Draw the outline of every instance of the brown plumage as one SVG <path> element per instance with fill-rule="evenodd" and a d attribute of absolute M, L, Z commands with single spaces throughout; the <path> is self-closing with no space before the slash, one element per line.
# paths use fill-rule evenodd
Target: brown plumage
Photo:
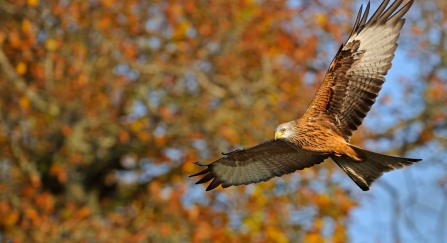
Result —
<path fill-rule="evenodd" d="M 381 176 L 385 172 L 406 166 L 421 160 L 415 159 L 393 157 L 364 150 L 354 146 L 349 143 L 351 135 L 362 123 L 363 119 L 371 108 L 385 80 L 385 76 L 390 68 L 400 31 L 405 21 L 402 17 L 413 4 L 412 0 L 396 12 L 403 0 L 397 0 L 386 10 L 389 0 L 384 0 L 372 17 L 367 21 L 369 9 L 369 2 L 363 15 L 360 9 L 351 34 L 346 43 L 341 46 L 330 66 L 323 82 L 304 115 L 300 119 L 279 125 L 275 131 L 275 138 L 254 146 L 230 152 L 212 163 L 207 165 L 196 162 L 198 166 L 206 166 L 206 169 L 191 176 L 206 175 L 195 184 L 203 183 L 213 180 L 206 190 L 211 190 L 220 185 L 225 188 L 238 185 L 256 183 L 319 164 L 329 157 L 337 163 L 361 189 L 368 190 L 373 181 Z"/>

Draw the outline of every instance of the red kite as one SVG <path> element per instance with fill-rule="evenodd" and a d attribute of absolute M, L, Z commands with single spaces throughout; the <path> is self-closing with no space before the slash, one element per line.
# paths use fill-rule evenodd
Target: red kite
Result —
<path fill-rule="evenodd" d="M 372 17 L 367 21 L 370 4 L 362 15 L 361 7 L 350 36 L 345 44 L 341 46 L 330 66 L 321 86 L 304 115 L 300 118 L 280 125 L 275 129 L 275 138 L 254 146 L 237 150 L 226 154 L 221 158 L 209 164 L 195 163 L 200 166 L 206 166 L 206 169 L 191 176 L 206 175 L 195 184 L 203 183 L 213 180 L 206 190 L 211 190 L 220 185 L 225 188 L 231 186 L 245 185 L 268 180 L 275 176 L 279 176 L 319 164 L 329 157 L 348 174 L 351 179 L 364 191 L 368 190 L 374 180 L 378 178 L 385 172 L 410 165 L 421 160 L 388 156 L 364 150 L 353 145 L 349 142 L 353 132 L 361 125 L 364 118 L 371 108 L 385 80 L 385 76 L 391 67 L 400 31 L 406 20 L 402 18 L 413 4 L 412 0 L 395 13 L 404 0 L 397 0 L 387 9 L 389 0 L 384 0 Z"/>

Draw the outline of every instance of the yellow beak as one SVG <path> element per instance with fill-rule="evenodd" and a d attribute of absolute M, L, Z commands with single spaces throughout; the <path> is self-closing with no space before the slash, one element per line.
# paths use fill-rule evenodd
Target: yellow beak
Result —
<path fill-rule="evenodd" d="M 276 132 L 275 133 L 275 140 L 281 138 L 282 135 L 284 135 L 280 132 L 278 131 Z"/>

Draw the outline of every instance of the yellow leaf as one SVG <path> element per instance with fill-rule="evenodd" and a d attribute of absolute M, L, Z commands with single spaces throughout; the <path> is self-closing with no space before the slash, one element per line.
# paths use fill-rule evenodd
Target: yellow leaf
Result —
<path fill-rule="evenodd" d="M 27 66 L 25 62 L 19 62 L 16 66 L 16 71 L 18 75 L 23 76 L 25 74 L 27 70 Z"/>
<path fill-rule="evenodd" d="M 342 225 L 338 224 L 336 224 L 333 235 L 332 242 L 336 243 L 340 243 L 345 242 L 347 241 L 346 230 L 345 232 L 346 228 Z"/>
<path fill-rule="evenodd" d="M 304 238 L 304 242 L 309 243 L 324 243 L 324 240 L 321 235 L 317 232 L 309 232 Z"/>
<path fill-rule="evenodd" d="M 30 106 L 30 102 L 29 99 L 28 99 L 25 97 L 20 97 L 19 102 L 19 106 L 26 110 L 28 110 Z"/>
<path fill-rule="evenodd" d="M 47 48 L 49 51 L 53 51 L 56 50 L 58 44 L 56 40 L 52 39 L 47 39 L 45 43 L 46 50 Z"/>
<path fill-rule="evenodd" d="M 328 195 L 324 194 L 319 194 L 321 195 L 318 195 L 316 199 L 316 203 L 318 206 L 318 207 L 322 208 L 326 208 L 330 207 L 332 203 L 331 200 Z"/>
<path fill-rule="evenodd" d="M 262 216 L 260 213 L 256 213 L 250 217 L 244 219 L 243 222 L 244 225 L 250 228 L 250 231 L 255 232 L 259 232 L 261 229 L 262 220 Z"/>
<path fill-rule="evenodd" d="M 183 22 L 175 28 L 174 33 L 175 37 L 178 38 L 184 38 L 187 32 L 190 27 L 190 23 L 187 22 Z"/>
<path fill-rule="evenodd" d="M 283 232 L 277 228 L 272 226 L 268 226 L 266 230 L 266 233 L 270 242 L 286 243 L 289 242 L 289 241 Z"/>
<path fill-rule="evenodd" d="M 324 220 L 321 218 L 317 218 L 314 223 L 314 226 L 317 231 L 321 231 L 324 225 Z"/>
<path fill-rule="evenodd" d="M 255 186 L 254 193 L 254 195 L 253 195 L 256 201 L 257 205 L 258 205 L 262 206 L 266 204 L 268 200 L 266 198 L 263 194 L 264 190 L 262 190 L 260 186 Z M 261 187 L 265 189 L 267 187 Z"/>
<path fill-rule="evenodd" d="M 30 32 L 31 30 L 32 24 L 30 20 L 26 19 L 25 18 L 22 22 L 22 31 L 26 33 Z"/>
<path fill-rule="evenodd" d="M 38 5 L 39 1 L 40 0 L 27 0 L 27 2 L 28 6 L 33 7 L 37 5 Z"/>
<path fill-rule="evenodd" d="M 320 14 L 316 14 L 315 17 L 316 21 L 318 25 L 322 26 L 326 24 L 327 19 L 326 15 L 319 13 Z"/>
<path fill-rule="evenodd" d="M 131 129 L 132 130 L 136 132 L 138 132 L 143 128 L 143 124 L 142 124 L 141 120 L 138 120 L 134 122 L 130 125 Z"/>

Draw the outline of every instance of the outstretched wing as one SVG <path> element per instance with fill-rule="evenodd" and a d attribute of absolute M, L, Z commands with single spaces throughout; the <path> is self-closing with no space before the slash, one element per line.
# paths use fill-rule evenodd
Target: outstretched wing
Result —
<path fill-rule="evenodd" d="M 259 183 L 257 182 L 266 181 L 276 176 L 280 176 L 318 164 L 324 161 L 328 156 L 323 154 L 319 154 L 304 150 L 292 145 L 285 141 L 271 139 L 255 146 L 242 149 L 231 152 L 213 163 L 206 165 L 196 162 L 197 165 L 208 167 L 204 170 L 189 177 L 206 174 L 203 178 L 199 180 L 196 184 L 201 184 L 213 180 L 206 190 L 211 190 L 222 184 L 222 187 L 236 186 L 244 184 Z"/>
<path fill-rule="evenodd" d="M 368 4 L 364 14 L 362 16 L 362 8 L 360 8 L 353 30 L 346 44 L 341 47 L 330 66 L 323 83 L 303 117 L 307 120 L 313 120 L 320 116 L 329 117 L 330 121 L 337 127 L 343 137 L 348 141 L 353 132 L 362 124 L 363 119 L 371 108 L 385 80 L 385 76 L 390 68 L 395 52 L 400 31 L 405 21 L 402 17 L 411 7 L 413 0 L 409 2 L 392 16 L 404 0 L 397 0 L 386 10 L 389 0 L 384 0 L 372 17 L 367 21 L 370 4 Z"/>

